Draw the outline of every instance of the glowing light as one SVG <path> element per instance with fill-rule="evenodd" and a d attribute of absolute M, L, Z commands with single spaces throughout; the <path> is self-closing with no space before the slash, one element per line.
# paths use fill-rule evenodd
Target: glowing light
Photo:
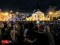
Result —
<path fill-rule="evenodd" d="M 19 12 L 16 12 L 17 15 Z"/>
<path fill-rule="evenodd" d="M 9 12 L 14 12 L 12 10 Z"/>
<path fill-rule="evenodd" d="M 4 21 L 7 15 L 5 13 L 1 12 L 0 13 L 0 21 Z"/>
<path fill-rule="evenodd" d="M 49 12 L 49 14 L 52 14 L 52 12 Z"/>
<path fill-rule="evenodd" d="M 9 44 L 9 40 L 1 40 L 1 43 L 4 44 Z"/>
<path fill-rule="evenodd" d="M 55 14 L 57 14 L 56 12 Z"/>
<path fill-rule="evenodd" d="M 8 15 L 7 11 L 5 14 Z"/>

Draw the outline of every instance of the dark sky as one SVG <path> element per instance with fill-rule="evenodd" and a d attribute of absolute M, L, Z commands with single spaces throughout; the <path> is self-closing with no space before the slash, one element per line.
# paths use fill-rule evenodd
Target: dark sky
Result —
<path fill-rule="evenodd" d="M 40 10 L 45 11 L 49 8 L 50 5 L 58 7 L 56 8 L 57 10 L 60 9 L 60 1 L 58 0 L 0 0 L 0 8 L 3 10 L 22 10 L 26 11 L 24 10 L 30 11 L 34 10 L 36 7 L 37 2 L 38 3 L 40 7 L 39 6 Z"/>

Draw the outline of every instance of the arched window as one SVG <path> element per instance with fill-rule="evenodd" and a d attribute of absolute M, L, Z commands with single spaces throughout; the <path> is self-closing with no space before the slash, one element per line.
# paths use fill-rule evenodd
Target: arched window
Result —
<path fill-rule="evenodd" d="M 42 16 L 43 18 L 43 15 Z"/>
<path fill-rule="evenodd" d="M 39 19 L 39 14 L 38 17 Z"/>
<path fill-rule="evenodd" d="M 36 14 L 35 17 L 36 19 Z"/>

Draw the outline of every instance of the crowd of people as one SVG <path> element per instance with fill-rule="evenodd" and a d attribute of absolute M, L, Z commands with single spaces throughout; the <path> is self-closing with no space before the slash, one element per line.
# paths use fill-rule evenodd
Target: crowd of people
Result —
<path fill-rule="evenodd" d="M 12 42 L 16 44 L 16 43 L 20 45 L 60 45 L 59 41 L 60 43 L 60 23 L 58 21 L 54 22 L 45 21 L 47 22 L 40 21 L 38 24 L 35 22 L 30 21 L 32 22 L 25 22 L 27 21 L 23 22 L 18 22 L 18 21 L 14 23 L 12 22 L 0 22 L 0 40 L 5 39 L 11 40 Z M 1 42 L 0 41 L 0 43 L 1 43 Z"/>

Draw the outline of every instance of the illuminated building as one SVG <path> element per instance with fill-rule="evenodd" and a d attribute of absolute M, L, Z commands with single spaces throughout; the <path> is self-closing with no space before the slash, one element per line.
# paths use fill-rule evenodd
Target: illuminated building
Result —
<path fill-rule="evenodd" d="M 0 21 L 4 21 L 6 17 L 6 13 L 2 12 L 0 8 Z"/>
<path fill-rule="evenodd" d="M 43 21 L 50 20 L 50 18 L 44 15 L 44 13 L 39 10 L 40 7 L 38 3 L 37 4 L 35 10 L 33 12 L 30 17 L 26 18 L 27 21 L 37 21 L 38 20 Z"/>
<path fill-rule="evenodd" d="M 58 12 L 57 10 L 55 14 L 57 15 L 58 18 L 60 15 L 60 10 L 58 10 Z"/>
<path fill-rule="evenodd" d="M 33 13 L 30 17 L 26 18 L 27 21 L 37 21 L 38 20 L 43 21 L 50 20 L 50 18 L 43 15 L 45 14 L 38 9 L 37 11 Z"/>
<path fill-rule="evenodd" d="M 54 20 L 58 20 L 58 19 L 60 16 L 60 10 L 57 11 L 48 13 L 50 14 L 49 15 L 50 19 Z"/>
<path fill-rule="evenodd" d="M 12 14 L 10 14 L 7 12 L 2 12 L 0 8 L 0 21 L 6 21 L 10 20 L 11 22 L 12 18 Z"/>

